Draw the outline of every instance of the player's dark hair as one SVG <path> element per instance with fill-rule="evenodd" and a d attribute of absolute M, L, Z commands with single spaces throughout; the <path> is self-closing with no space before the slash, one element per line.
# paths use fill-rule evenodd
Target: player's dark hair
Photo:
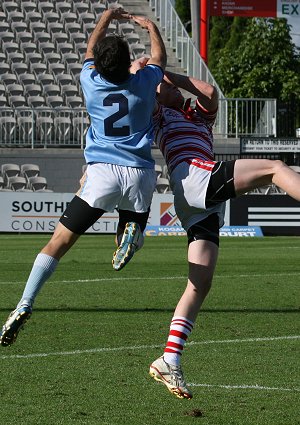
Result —
<path fill-rule="evenodd" d="M 100 74 L 107 80 L 114 83 L 121 83 L 130 77 L 129 69 L 130 65 L 131 65 L 129 48 L 127 42 L 119 36 L 115 35 L 110 35 L 96 43 L 93 49 L 95 67 Z"/>

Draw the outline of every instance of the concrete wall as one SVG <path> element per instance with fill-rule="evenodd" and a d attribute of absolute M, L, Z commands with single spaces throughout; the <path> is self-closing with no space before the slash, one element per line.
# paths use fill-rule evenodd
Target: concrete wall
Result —
<path fill-rule="evenodd" d="M 20 165 L 27 163 L 31 163 L 39 165 L 42 176 L 46 177 L 48 184 L 48 188 L 56 192 L 65 193 L 72 193 L 77 191 L 79 187 L 79 180 L 82 174 L 82 167 L 85 163 L 83 152 L 81 149 L 24 149 L 20 148 L 10 149 L 1 148 L 0 151 L 0 170 L 3 163 L 12 163 Z M 158 149 L 153 149 L 152 154 L 157 163 L 162 165 L 164 162 L 161 154 Z"/>

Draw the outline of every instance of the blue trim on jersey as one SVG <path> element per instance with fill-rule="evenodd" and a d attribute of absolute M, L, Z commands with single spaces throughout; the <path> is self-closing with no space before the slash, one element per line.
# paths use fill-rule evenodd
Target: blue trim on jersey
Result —
<path fill-rule="evenodd" d="M 154 164 L 151 153 L 151 145 L 153 138 L 153 132 L 152 115 L 155 103 L 155 96 L 157 85 L 163 80 L 163 70 L 158 65 L 148 65 L 129 77 L 126 81 L 120 84 L 114 84 L 104 79 L 94 68 L 94 59 L 85 59 L 80 76 L 80 80 L 91 123 L 86 136 L 86 143 L 85 154 L 86 162 L 103 162 L 127 166 L 153 168 Z"/>

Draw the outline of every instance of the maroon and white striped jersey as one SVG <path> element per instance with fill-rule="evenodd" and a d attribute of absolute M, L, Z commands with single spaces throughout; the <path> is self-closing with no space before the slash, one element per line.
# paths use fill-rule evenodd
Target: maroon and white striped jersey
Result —
<path fill-rule="evenodd" d="M 165 159 L 170 174 L 178 164 L 184 161 L 189 162 L 196 158 L 206 161 L 212 161 L 214 157 L 212 127 L 216 119 L 217 111 L 209 112 L 204 109 L 197 99 L 195 109 L 190 108 L 190 99 L 188 99 L 183 110 L 178 109 L 168 108 L 158 104 L 158 111 L 153 115 L 154 129 L 155 133 L 154 142 L 160 149 Z"/>

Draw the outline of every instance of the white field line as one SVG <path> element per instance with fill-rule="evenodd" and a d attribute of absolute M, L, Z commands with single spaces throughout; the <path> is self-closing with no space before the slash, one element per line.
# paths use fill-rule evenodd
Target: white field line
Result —
<path fill-rule="evenodd" d="M 118 277 L 101 278 L 91 279 L 81 279 L 61 280 L 57 281 L 53 280 L 52 282 L 56 284 L 63 283 L 80 283 L 78 284 L 87 283 L 103 282 L 118 281 L 127 281 L 127 280 L 131 281 L 152 280 L 164 280 L 183 279 L 187 279 L 187 275 L 156 277 L 121 277 L 118 273 Z M 215 275 L 213 279 L 220 278 L 225 279 L 231 278 L 229 279 L 236 278 L 256 278 L 265 277 L 267 274 L 254 274 L 250 274 L 220 275 Z M 300 272 L 294 272 L 292 273 L 267 273 L 268 277 L 281 277 L 296 276 L 300 276 Z M 8 281 L 0 281 L 0 285 L 7 285 L 24 284 L 24 282 Z"/>
<path fill-rule="evenodd" d="M 220 388 L 224 389 L 233 390 L 238 389 L 236 390 L 245 389 L 254 390 L 275 391 L 279 391 L 296 392 L 300 392 L 300 388 L 289 388 L 275 387 L 271 387 L 255 385 L 228 385 L 208 384 L 202 384 L 188 383 L 189 386 L 194 387 L 216 388 Z"/>
<path fill-rule="evenodd" d="M 86 354 L 100 353 L 105 352 L 116 352 L 130 350 L 136 351 L 139 350 L 146 350 L 160 348 L 164 348 L 165 344 L 157 344 L 153 345 L 126 346 L 114 347 L 102 347 L 90 349 L 82 350 L 65 351 L 59 352 L 37 353 L 26 354 L 4 355 L 0 355 L 0 359 L 24 359 L 37 358 L 57 356 L 66 356 Z M 273 341 L 292 340 L 296 340 L 300 339 L 300 335 L 291 335 L 289 336 L 270 337 L 252 338 L 238 339 L 218 340 L 196 341 L 189 342 L 185 345 L 189 346 L 224 344 L 241 343 L 245 343 Z"/>

